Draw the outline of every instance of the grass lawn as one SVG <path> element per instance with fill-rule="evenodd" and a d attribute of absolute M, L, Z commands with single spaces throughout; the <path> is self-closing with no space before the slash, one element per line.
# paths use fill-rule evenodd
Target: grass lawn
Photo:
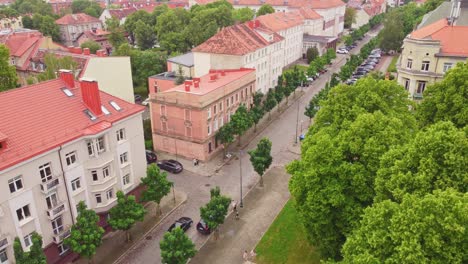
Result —
<path fill-rule="evenodd" d="M 387 69 L 388 72 L 396 72 L 396 63 L 399 57 L 398 54 L 396 57 L 395 55 L 392 59 L 392 60 Z"/>
<path fill-rule="evenodd" d="M 302 65 L 296 65 L 298 69 L 304 72 L 307 72 L 308 66 Z"/>
<path fill-rule="evenodd" d="M 256 248 L 257 255 L 256 259 L 256 263 L 263 264 L 284 264 L 288 263 L 293 264 L 299 264 L 304 263 L 311 264 L 320 263 L 320 256 L 310 244 L 307 240 L 304 228 L 298 221 L 298 216 L 293 204 L 292 200 L 289 200 L 260 241 Z"/>

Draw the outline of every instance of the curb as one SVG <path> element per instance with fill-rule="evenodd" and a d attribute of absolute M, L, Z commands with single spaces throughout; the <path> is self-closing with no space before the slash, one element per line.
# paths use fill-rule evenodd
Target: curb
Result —
<path fill-rule="evenodd" d="M 135 243 L 113 262 L 113 264 L 119 263 L 123 258 L 127 256 L 127 253 L 135 249 L 149 234 L 151 232 L 155 229 L 168 217 L 183 204 L 187 201 L 188 195 L 184 193 L 185 194 L 183 199 L 170 211 L 165 215 L 151 228 L 140 237 Z"/>

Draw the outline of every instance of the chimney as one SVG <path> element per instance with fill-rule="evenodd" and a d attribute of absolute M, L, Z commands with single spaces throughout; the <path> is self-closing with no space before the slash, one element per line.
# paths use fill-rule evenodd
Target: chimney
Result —
<path fill-rule="evenodd" d="M 256 19 L 254 22 L 254 28 L 258 28 L 260 25 L 260 21 Z"/>
<path fill-rule="evenodd" d="M 254 28 L 254 21 L 248 21 L 248 27 L 252 29 Z"/>
<path fill-rule="evenodd" d="M 217 73 L 214 73 L 210 74 L 210 81 L 215 81 L 216 80 L 218 76 L 217 77 Z"/>
<path fill-rule="evenodd" d="M 107 55 L 106 51 L 102 49 L 96 51 L 96 55 L 99 57 L 106 57 Z"/>
<path fill-rule="evenodd" d="M 70 53 L 74 53 L 74 46 L 68 46 L 68 50 Z"/>
<path fill-rule="evenodd" d="M 193 78 L 194 88 L 199 88 L 199 84 L 201 80 L 199 79 L 201 78 Z"/>
<path fill-rule="evenodd" d="M 84 48 L 83 50 L 83 54 L 86 55 L 90 55 L 90 49 L 88 48 Z"/>
<path fill-rule="evenodd" d="M 224 70 L 221 71 L 221 76 L 225 76 L 226 74 Z"/>
<path fill-rule="evenodd" d="M 192 82 L 191 80 L 186 80 L 185 82 L 184 80 L 185 90 L 185 91 L 189 92 L 190 90 L 190 89 Z"/>
<path fill-rule="evenodd" d="M 82 78 L 80 82 L 82 97 L 84 103 L 94 115 L 98 116 L 102 114 L 100 94 L 97 81 L 92 79 L 88 79 Z"/>
<path fill-rule="evenodd" d="M 74 88 L 74 76 L 72 71 L 71 70 L 61 69 L 59 71 L 59 78 L 64 82 L 65 82 L 67 88 Z"/>
<path fill-rule="evenodd" d="M 82 48 L 80 47 L 74 47 L 73 50 L 74 50 L 73 53 L 76 54 L 82 54 Z"/>

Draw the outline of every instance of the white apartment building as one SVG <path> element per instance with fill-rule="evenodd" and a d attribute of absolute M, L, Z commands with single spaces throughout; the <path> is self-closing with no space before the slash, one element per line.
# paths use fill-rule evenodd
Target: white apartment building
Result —
<path fill-rule="evenodd" d="M 0 110 L 3 114 L 0 130 L 0 226 L 0 263 L 14 263 L 13 241 L 16 237 L 20 238 L 23 249 L 27 250 L 31 244 L 30 236 L 32 232 L 38 232 L 43 238 L 43 245 L 48 263 L 67 263 L 73 255 L 62 242 L 68 235 L 77 215 L 76 205 L 82 201 L 101 216 L 100 224 L 107 226 L 105 219 L 110 208 L 116 204 L 116 191 L 121 190 L 127 194 L 137 191 L 140 183 L 140 178 L 145 175 L 146 167 L 142 121 L 143 107 L 135 105 L 100 91 L 96 80 L 84 79 L 76 83 L 71 72 L 61 71 L 60 78 L 0 93 Z"/>

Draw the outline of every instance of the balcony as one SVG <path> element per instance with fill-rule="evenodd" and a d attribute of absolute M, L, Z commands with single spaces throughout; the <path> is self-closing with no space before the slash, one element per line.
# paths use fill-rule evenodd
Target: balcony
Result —
<path fill-rule="evenodd" d="M 48 194 L 50 191 L 55 190 L 59 183 L 60 183 L 59 178 L 57 175 L 50 180 L 44 183 L 41 183 L 41 190 L 44 194 Z"/>
<path fill-rule="evenodd" d="M 64 212 L 66 211 L 65 203 L 61 202 L 56 206 L 51 209 L 47 210 L 47 214 L 50 220 L 52 220 L 59 216 L 60 215 Z"/>
<path fill-rule="evenodd" d="M 58 234 L 53 236 L 53 239 L 54 243 L 58 244 L 62 243 L 64 239 L 68 237 L 70 235 L 71 231 L 70 229 L 67 229 Z"/>

